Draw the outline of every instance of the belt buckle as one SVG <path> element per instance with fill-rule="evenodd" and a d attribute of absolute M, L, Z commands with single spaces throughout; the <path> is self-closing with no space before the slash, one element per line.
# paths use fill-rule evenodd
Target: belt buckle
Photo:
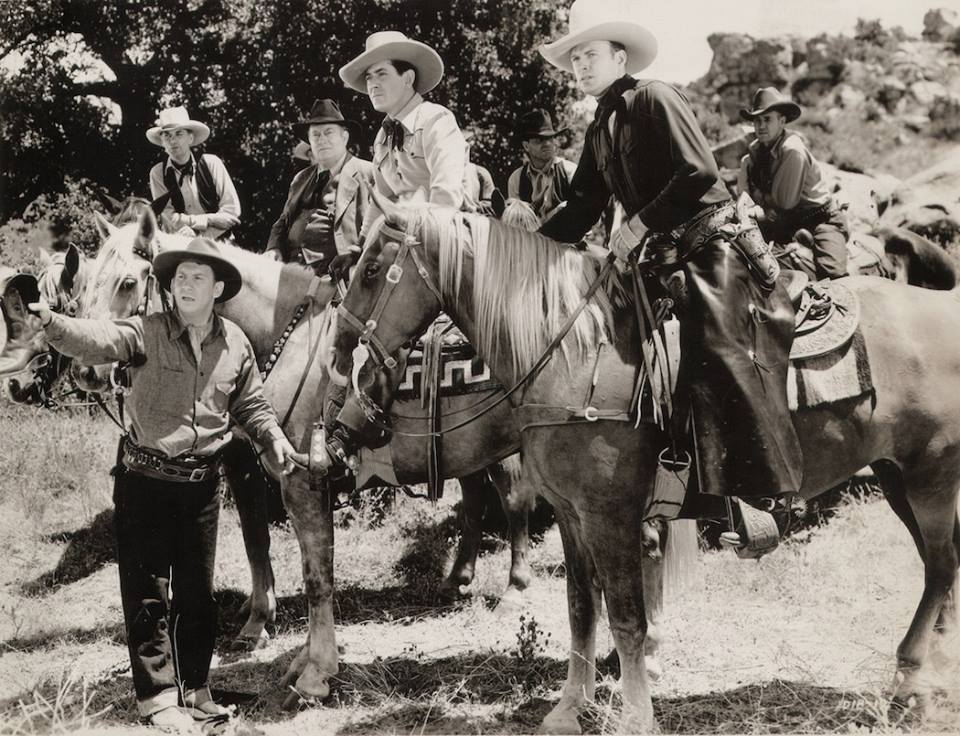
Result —
<path fill-rule="evenodd" d="M 189 482 L 201 482 L 206 476 L 208 468 L 204 467 L 196 468 L 191 471 L 189 475 Z"/>

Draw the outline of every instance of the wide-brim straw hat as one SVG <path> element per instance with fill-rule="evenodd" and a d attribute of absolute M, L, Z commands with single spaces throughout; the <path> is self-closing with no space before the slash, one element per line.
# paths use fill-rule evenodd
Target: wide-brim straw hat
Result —
<path fill-rule="evenodd" d="M 437 86 L 442 78 L 444 70 L 443 62 L 436 51 L 424 43 L 410 39 L 399 31 L 384 31 L 371 34 L 367 39 L 364 52 L 340 68 L 339 75 L 342 80 L 350 89 L 367 94 L 365 74 L 370 67 L 383 61 L 401 60 L 409 63 L 417 69 L 416 93 L 425 94 Z"/>
<path fill-rule="evenodd" d="M 292 126 L 295 133 L 301 140 L 308 142 L 308 135 L 310 126 L 316 124 L 336 124 L 342 126 L 350 132 L 351 142 L 356 142 L 359 137 L 361 128 L 358 122 L 345 119 L 336 103 L 330 99 L 318 99 L 313 104 L 310 113 Z"/>
<path fill-rule="evenodd" d="M 753 97 L 751 105 L 752 109 L 740 109 L 740 118 L 746 121 L 752 121 L 757 117 L 773 110 L 778 110 L 783 114 L 788 122 L 795 120 L 803 113 L 799 105 L 783 95 L 773 87 L 767 87 L 757 90 Z"/>
<path fill-rule="evenodd" d="M 165 290 L 170 291 L 172 279 L 179 265 L 185 261 L 195 261 L 208 265 L 213 269 L 215 280 L 224 282 L 223 293 L 214 301 L 224 302 L 236 295 L 242 287 L 242 277 L 236 266 L 222 256 L 216 243 L 208 238 L 196 237 L 184 248 L 165 251 L 156 256 L 153 261 L 153 270 L 159 283 Z"/>
<path fill-rule="evenodd" d="M 552 43 L 542 45 L 539 50 L 542 56 L 554 66 L 571 73 L 573 69 L 569 58 L 571 50 L 578 45 L 593 41 L 607 41 L 619 43 L 627 50 L 626 74 L 633 75 L 648 67 L 656 57 L 658 46 L 655 36 L 639 22 L 643 16 L 644 4 L 636 0 L 576 0 L 570 8 L 569 15 L 568 33 Z"/>
<path fill-rule="evenodd" d="M 179 106 L 161 110 L 155 125 L 147 130 L 146 137 L 153 145 L 162 146 L 161 133 L 165 131 L 171 131 L 179 129 L 186 129 L 194 133 L 194 140 L 192 145 L 199 145 L 206 141 L 210 134 L 210 129 L 205 124 L 191 119 L 185 107 Z"/>

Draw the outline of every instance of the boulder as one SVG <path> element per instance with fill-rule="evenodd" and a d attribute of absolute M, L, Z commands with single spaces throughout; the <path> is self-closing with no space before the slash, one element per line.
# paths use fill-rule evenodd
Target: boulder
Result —
<path fill-rule="evenodd" d="M 792 79 L 795 53 L 793 40 L 789 37 L 781 37 L 757 40 L 746 34 L 730 33 L 719 33 L 709 35 L 708 41 L 713 51 L 713 56 L 708 74 L 701 80 L 707 89 L 715 91 L 720 95 L 719 108 L 729 121 L 736 122 L 740 109 L 748 104 L 756 89 L 763 86 L 785 87 Z"/>
<path fill-rule="evenodd" d="M 921 80 L 909 84 L 909 93 L 919 104 L 925 107 L 931 106 L 937 98 L 946 97 L 948 93 L 946 88 L 940 83 L 931 81 Z"/>
<path fill-rule="evenodd" d="M 922 35 L 925 40 L 936 42 L 945 42 L 950 41 L 960 24 L 957 11 L 947 8 L 936 8 L 928 11 L 923 18 L 924 29 Z"/>

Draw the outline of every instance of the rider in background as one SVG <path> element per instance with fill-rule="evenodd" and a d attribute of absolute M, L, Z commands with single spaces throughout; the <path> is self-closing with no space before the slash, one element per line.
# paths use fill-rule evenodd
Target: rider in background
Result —
<path fill-rule="evenodd" d="M 151 169 L 149 179 L 152 198 L 165 206 L 162 212 L 178 231 L 187 226 L 197 235 L 214 239 L 224 239 L 240 221 L 241 208 L 236 189 L 222 160 L 217 156 L 206 153 L 196 156 L 192 149 L 207 140 L 211 131 L 205 124 L 191 119 L 185 107 L 172 107 L 161 111 L 155 126 L 147 130 L 146 137 L 152 143 L 163 148 L 166 158 Z"/>
<path fill-rule="evenodd" d="M 487 168 L 470 160 L 470 152 L 475 134 L 470 130 L 464 130 L 463 134 L 466 145 L 466 163 L 464 177 L 464 183 L 465 209 L 482 213 L 490 216 L 494 216 L 492 201 L 493 194 L 496 188 L 491 174 Z"/>
<path fill-rule="evenodd" d="M 555 129 L 550 115 L 546 110 L 538 108 L 523 114 L 516 123 L 515 140 L 519 141 L 527 162 L 512 172 L 508 180 L 508 198 L 526 201 L 541 219 L 547 219 L 559 205 L 566 200 L 570 189 L 570 182 L 577 168 L 576 164 L 559 156 L 558 139 L 567 137 L 569 128 Z"/>
<path fill-rule="evenodd" d="M 742 159 L 738 182 L 741 195 L 747 194 L 758 206 L 755 214 L 765 239 L 783 245 L 798 242 L 813 251 L 813 264 L 798 257 L 779 256 L 788 266 L 806 271 L 815 280 L 840 278 L 847 275 L 847 242 L 849 235 L 846 217 L 840 210 L 823 180 L 819 164 L 797 133 L 787 130 L 787 125 L 801 116 L 801 108 L 772 87 L 758 89 L 753 97 L 751 110 L 741 109 L 741 118 L 753 123 L 757 138 L 749 145 L 749 153 Z"/>

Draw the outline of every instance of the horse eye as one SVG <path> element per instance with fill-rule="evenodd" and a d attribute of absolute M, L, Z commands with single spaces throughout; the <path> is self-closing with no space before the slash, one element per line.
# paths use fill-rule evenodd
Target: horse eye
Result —
<path fill-rule="evenodd" d="M 376 276 L 380 269 L 380 264 L 376 262 L 370 262 L 366 267 L 364 273 L 364 279 L 372 279 Z"/>
<path fill-rule="evenodd" d="M 64 311 L 67 316 L 74 317 L 76 316 L 79 310 L 79 304 L 75 301 L 71 301 L 66 304 Z"/>
<path fill-rule="evenodd" d="M 131 290 L 136 286 L 137 282 L 134 278 L 128 278 L 121 281 L 120 288 L 124 290 Z"/>

